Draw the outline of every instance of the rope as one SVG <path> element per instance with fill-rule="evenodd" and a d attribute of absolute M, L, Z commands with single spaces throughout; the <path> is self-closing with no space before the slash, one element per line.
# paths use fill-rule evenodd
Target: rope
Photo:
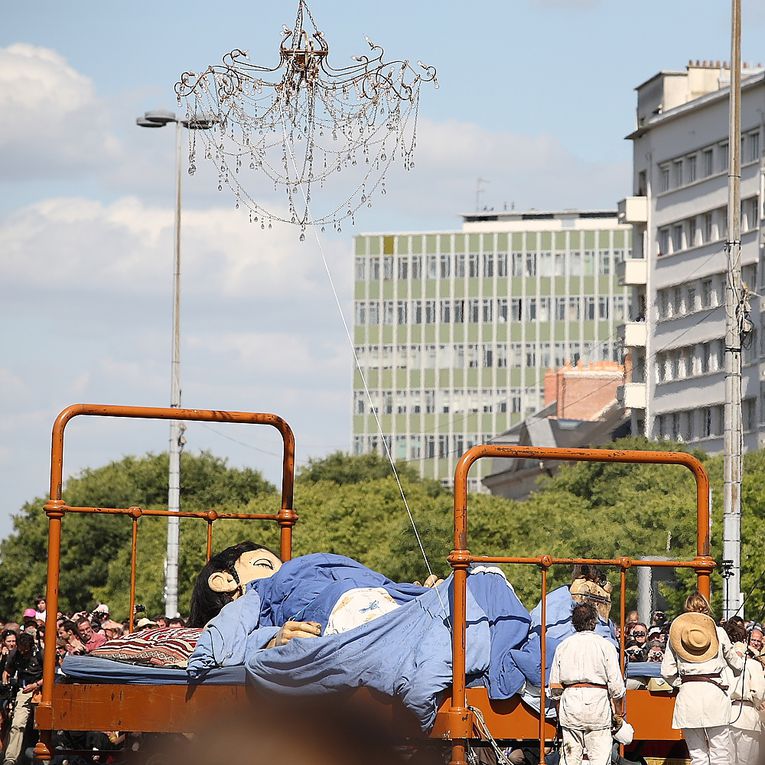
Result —
<path fill-rule="evenodd" d="M 341 301 L 316 227 L 311 220 L 309 202 L 301 180 L 298 185 L 306 207 L 306 224 L 312 227 L 323 265 L 348 342 L 352 352 L 356 369 L 359 373 L 367 399 L 373 411 L 375 422 L 388 460 L 413 531 L 430 579 L 434 575 L 418 529 L 390 450 L 389 445 L 383 431 L 376 408 L 372 406 L 372 399 L 366 379 L 358 358 L 350 329 L 343 310 Z M 284 112 L 282 108 L 280 113 L 283 131 L 284 143 L 287 150 L 297 178 L 298 174 L 296 162 L 287 134 Z M 436 586 L 435 590 L 441 607 L 451 628 L 447 609 L 439 590 Z"/>

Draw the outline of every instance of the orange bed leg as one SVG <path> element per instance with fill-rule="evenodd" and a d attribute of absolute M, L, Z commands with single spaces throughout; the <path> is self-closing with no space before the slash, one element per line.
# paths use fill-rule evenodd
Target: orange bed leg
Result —
<path fill-rule="evenodd" d="M 466 741 L 462 741 L 458 743 L 453 741 L 451 759 L 449 765 L 467 765 L 466 750 Z"/>

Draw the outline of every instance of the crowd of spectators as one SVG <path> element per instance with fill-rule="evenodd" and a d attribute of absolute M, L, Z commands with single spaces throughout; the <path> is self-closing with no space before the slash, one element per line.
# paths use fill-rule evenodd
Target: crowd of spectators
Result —
<path fill-rule="evenodd" d="M 625 620 L 625 657 L 628 662 L 654 662 L 661 663 L 666 649 L 671 621 L 662 610 L 653 611 L 648 625 L 640 621 L 638 612 L 633 610 L 628 613 Z M 765 665 L 765 655 L 763 639 L 763 626 L 758 623 L 743 620 L 739 617 L 735 616 L 730 620 L 744 629 L 749 636 L 748 647 L 750 655 Z M 720 622 L 721 626 L 726 627 L 724 623 Z M 619 630 L 617 625 L 617 635 Z"/>
<path fill-rule="evenodd" d="M 42 685 L 42 660 L 47 612 L 45 597 L 35 599 L 35 606 L 25 609 L 20 621 L 0 621 L 0 737 L 3 753 L 2 765 L 20 765 L 31 734 L 32 704 L 37 701 Z M 92 610 L 57 614 L 56 627 L 57 631 L 56 644 L 57 667 L 67 655 L 83 655 L 91 652 L 108 641 L 129 634 L 129 621 L 117 621 L 111 618 L 109 605 L 101 603 Z M 180 617 L 169 619 L 162 614 L 150 619 L 143 615 L 135 620 L 134 631 L 158 627 L 185 627 L 185 620 Z"/>

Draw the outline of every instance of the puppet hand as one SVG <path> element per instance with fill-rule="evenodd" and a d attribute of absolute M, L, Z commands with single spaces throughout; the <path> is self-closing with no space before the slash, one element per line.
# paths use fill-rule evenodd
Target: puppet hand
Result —
<path fill-rule="evenodd" d="M 284 645 L 294 638 L 311 638 L 321 636 L 321 625 L 316 622 L 305 622 L 287 621 L 280 629 L 271 641 L 267 644 L 266 648 L 271 648 Z"/>
<path fill-rule="evenodd" d="M 444 581 L 443 579 L 438 577 L 434 574 L 432 574 L 424 581 L 423 586 L 430 588 L 432 588 L 440 584 Z"/>

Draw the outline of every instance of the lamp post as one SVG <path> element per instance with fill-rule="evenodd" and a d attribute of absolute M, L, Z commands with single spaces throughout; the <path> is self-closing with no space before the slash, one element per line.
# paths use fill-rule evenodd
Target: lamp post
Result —
<path fill-rule="evenodd" d="M 180 245 L 182 170 L 181 151 L 181 128 L 205 130 L 213 127 L 216 120 L 204 117 L 189 119 L 179 119 L 174 112 L 162 110 L 147 111 L 144 116 L 136 119 L 138 127 L 160 128 L 174 122 L 176 128 L 176 184 L 174 230 L 173 304 L 172 319 L 171 374 L 171 386 L 170 407 L 179 408 L 181 403 L 180 357 L 180 292 L 181 250 Z M 168 617 L 178 616 L 178 563 L 179 541 L 179 518 L 171 515 L 168 519 L 165 582 L 165 612 Z M 169 448 L 168 511 L 177 513 L 180 509 L 180 459 L 184 438 L 185 425 L 173 419 L 170 424 Z"/>

